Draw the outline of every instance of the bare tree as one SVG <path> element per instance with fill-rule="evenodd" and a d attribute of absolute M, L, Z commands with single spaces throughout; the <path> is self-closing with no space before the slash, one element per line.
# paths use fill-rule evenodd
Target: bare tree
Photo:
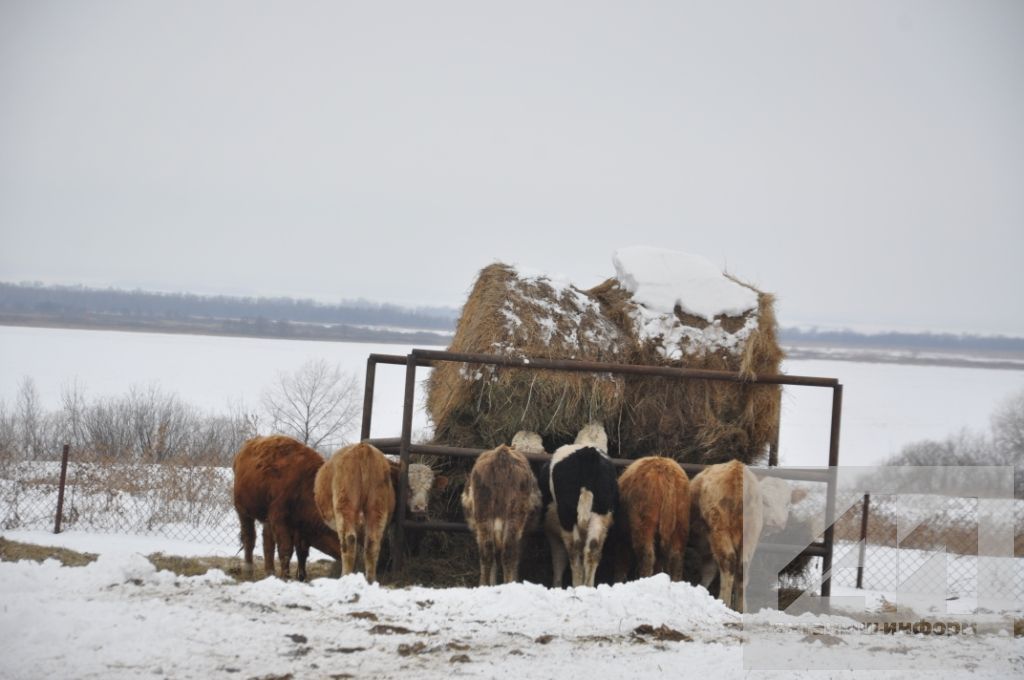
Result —
<path fill-rule="evenodd" d="M 1005 464 L 1024 466 L 1024 389 L 1011 395 L 1002 401 L 993 415 L 991 424 L 994 442 L 1002 454 Z"/>
<path fill-rule="evenodd" d="M 45 415 L 42 410 L 39 395 L 34 380 L 26 375 L 19 383 L 15 406 L 15 412 L 19 426 L 19 442 L 22 454 L 26 459 L 35 460 L 41 457 L 44 452 L 44 427 Z"/>
<path fill-rule="evenodd" d="M 17 419 L 15 413 L 9 410 L 3 400 L 0 400 L 0 462 L 6 462 L 14 460 L 16 455 L 18 438 L 17 431 Z"/>
<path fill-rule="evenodd" d="M 991 423 L 993 441 L 998 464 L 1014 466 L 1014 477 L 1015 497 L 1024 499 L 1024 390 L 1020 390 L 1003 400 L 993 415 Z"/>
<path fill-rule="evenodd" d="M 281 374 L 274 385 L 263 394 L 263 405 L 272 431 L 292 436 L 314 448 L 332 448 L 347 436 L 359 413 L 359 404 L 357 400 L 357 384 L 355 376 L 341 371 L 338 365 L 331 365 L 322 359 L 308 361 L 293 373 Z"/>
<path fill-rule="evenodd" d="M 61 409 L 56 418 L 56 434 L 60 444 L 66 443 L 76 450 L 82 448 L 87 440 L 87 434 L 85 422 L 87 405 L 84 388 L 75 377 L 73 381 L 65 382 L 61 389 Z"/>

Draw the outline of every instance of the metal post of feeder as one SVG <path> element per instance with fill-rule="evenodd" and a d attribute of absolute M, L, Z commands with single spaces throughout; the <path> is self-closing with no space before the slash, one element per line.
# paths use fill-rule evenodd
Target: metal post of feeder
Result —
<path fill-rule="evenodd" d="M 393 548 L 393 559 L 396 570 L 401 570 L 404 566 L 405 536 L 405 519 L 409 493 L 408 477 L 410 460 L 410 453 L 417 359 L 414 355 L 409 354 L 406 361 L 406 372 L 400 454 L 399 492 L 397 514 L 395 525 L 395 544 Z"/>
<path fill-rule="evenodd" d="M 831 592 L 831 574 L 833 561 L 835 508 L 836 503 L 839 445 L 843 388 L 842 384 L 836 384 L 833 389 L 829 457 L 829 479 L 827 489 L 824 541 L 827 551 L 823 558 L 822 567 L 823 578 L 821 588 L 821 597 L 829 597 Z"/>

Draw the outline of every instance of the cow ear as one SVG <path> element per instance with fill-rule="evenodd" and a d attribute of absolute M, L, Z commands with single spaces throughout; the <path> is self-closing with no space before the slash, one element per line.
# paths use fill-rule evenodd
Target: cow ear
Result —
<path fill-rule="evenodd" d="M 447 486 L 449 480 L 447 476 L 439 475 L 435 477 L 433 484 L 433 489 L 437 491 L 443 491 Z"/>

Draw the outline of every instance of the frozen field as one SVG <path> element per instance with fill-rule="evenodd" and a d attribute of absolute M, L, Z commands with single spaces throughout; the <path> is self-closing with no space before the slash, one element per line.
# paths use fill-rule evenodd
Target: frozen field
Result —
<path fill-rule="evenodd" d="M 368 353 L 405 354 L 410 346 L 71 330 L 0 327 L 0 398 L 11 404 L 22 376 L 32 376 L 45 406 L 56 407 L 62 385 L 77 380 L 90 396 L 123 395 L 129 386 L 155 383 L 202 408 L 217 411 L 239 404 L 253 404 L 280 371 L 291 371 L 310 358 L 324 358 L 363 378 Z M 1024 387 L 1024 371 L 807 360 L 792 360 L 783 365 L 786 373 L 837 378 L 844 384 L 840 463 L 863 465 L 878 463 L 908 443 L 926 438 L 941 439 L 966 427 L 985 431 L 996 403 Z M 825 465 L 827 458 L 831 390 L 791 387 L 784 392 L 780 450 L 783 465 Z M 399 435 L 404 369 L 395 366 L 378 366 L 373 436 Z M 413 424 L 417 431 L 430 426 L 424 413 L 418 410 Z"/>
<path fill-rule="evenodd" d="M 218 570 L 190 579 L 155 569 L 141 554 L 153 547 L 132 537 L 15 535 L 11 538 L 84 547 L 100 553 L 100 560 L 83 567 L 62 567 L 56 562 L 0 562 L 0 676 L 7 678 L 65 677 L 88 678 L 172 677 L 177 678 L 429 678 L 632 677 L 901 678 L 926 669 L 929 678 L 1006 678 L 1024 671 L 1021 647 L 1006 631 L 1007 615 L 993 617 L 994 626 L 960 634 L 878 633 L 842 616 L 790 616 L 773 611 L 739 617 L 700 588 L 670 581 L 663 575 L 610 587 L 553 590 L 527 583 L 485 588 L 389 589 L 367 584 L 360 575 L 298 583 L 274 579 L 238 584 Z M 950 612 L 937 620 L 961 620 Z"/>
<path fill-rule="evenodd" d="M 1020 644 L 1009 631 L 1015 610 L 993 611 L 989 626 L 951 634 L 879 633 L 850 618 L 765 612 L 739 617 L 701 589 L 660 577 L 593 589 L 550 590 L 530 583 L 477 589 L 379 588 L 355 576 L 306 584 L 269 579 L 239 584 L 217 570 L 191 579 L 155 569 L 143 556 L 156 551 L 189 555 L 235 555 L 236 547 L 120 535 L 7 531 L 7 539 L 99 552 L 100 560 L 85 567 L 62 567 L 56 562 L 0 562 L 0 677 L 134 678 L 139 677 L 327 678 L 568 677 L 675 677 L 681 674 L 736 678 L 901 678 L 926 669 L 933 678 L 1018 676 L 1024 668 Z M 46 407 L 57 407 L 61 385 L 76 378 L 90 396 L 121 395 L 130 385 L 154 383 L 211 412 L 254 401 L 279 371 L 290 371 L 312 357 L 339 363 L 362 378 L 368 353 L 404 354 L 410 347 L 0 327 L 0 397 L 11 403 L 22 376 L 33 376 Z M 1000 370 L 925 367 L 821 361 L 789 361 L 788 373 L 836 377 L 845 385 L 841 462 L 874 463 L 912 440 L 944 437 L 963 427 L 984 429 L 995 403 L 1024 386 L 1024 372 Z M 781 441 L 784 464 L 824 464 L 831 392 L 794 387 L 785 392 Z M 380 366 L 373 435 L 398 435 L 403 372 L 399 367 Z M 924 611 L 907 616 L 955 624 L 970 613 Z M 892 595 L 857 591 L 869 607 L 885 607 Z M 415 428 L 430 426 L 420 411 Z"/>

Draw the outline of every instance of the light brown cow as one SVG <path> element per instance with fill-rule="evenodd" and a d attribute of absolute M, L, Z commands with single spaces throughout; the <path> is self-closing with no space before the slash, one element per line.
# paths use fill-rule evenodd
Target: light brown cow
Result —
<path fill-rule="evenodd" d="M 476 539 L 480 555 L 480 586 L 496 585 L 499 557 L 501 562 L 504 584 L 517 581 L 521 545 L 524 533 L 535 521 L 541 505 L 540 490 L 526 458 L 518 450 L 502 445 L 494 449 L 483 453 L 477 458 L 461 497 L 466 519 Z"/>
<path fill-rule="evenodd" d="M 342 575 L 353 573 L 357 566 L 357 558 L 361 555 L 367 581 L 376 581 L 376 568 L 382 539 L 395 506 L 395 476 L 392 466 L 382 452 L 370 444 L 362 442 L 339 449 L 316 474 L 315 487 L 316 505 L 324 522 L 336 531 L 341 547 Z"/>
<path fill-rule="evenodd" d="M 324 459 L 313 449 L 289 437 L 277 435 L 250 439 L 243 444 L 233 461 L 233 502 L 240 521 L 246 575 L 252 575 L 256 519 L 263 523 L 263 547 L 266 575 L 274 575 L 274 559 L 275 543 L 279 554 L 282 577 L 288 578 L 293 547 L 298 553 L 297 579 L 305 581 L 308 550 L 312 546 L 336 559 L 340 558 L 340 547 L 336 534 L 324 526 L 314 501 L 314 482 L 317 471 L 324 465 Z"/>
<path fill-rule="evenodd" d="M 785 526 L 790 494 L 787 486 L 780 480 L 767 478 L 762 482 L 740 461 L 731 462 L 710 466 L 695 476 L 690 485 L 691 505 L 691 543 L 698 551 L 701 561 L 701 583 L 708 588 L 717 573 L 720 577 L 719 597 L 735 610 L 744 611 L 744 592 L 750 577 L 749 568 L 750 562 L 764 529 L 777 530 Z"/>
<path fill-rule="evenodd" d="M 674 582 L 683 578 L 683 561 L 689 530 L 690 503 L 689 480 L 684 470 L 672 459 L 661 457 L 644 457 L 632 462 L 618 479 L 620 509 L 619 552 L 616 568 L 616 580 L 625 580 L 630 547 L 636 560 L 639 578 L 650 576 L 656 571 L 666 571 Z"/>

